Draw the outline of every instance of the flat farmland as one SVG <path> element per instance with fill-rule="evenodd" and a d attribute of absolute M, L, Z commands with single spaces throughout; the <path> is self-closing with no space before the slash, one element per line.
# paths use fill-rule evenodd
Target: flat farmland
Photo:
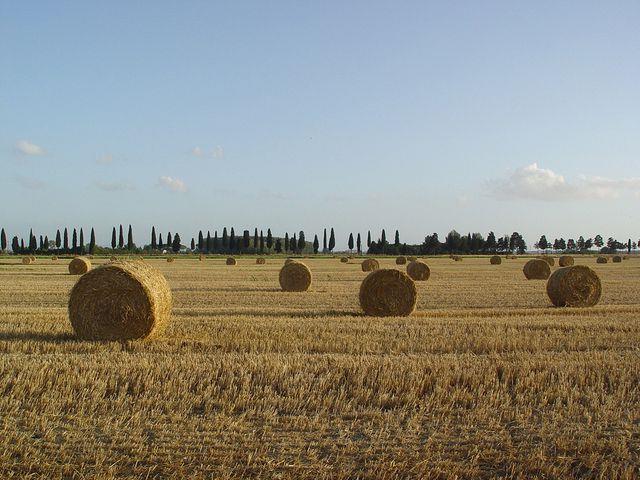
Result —
<path fill-rule="evenodd" d="M 410 317 L 373 318 L 361 315 L 357 296 L 364 274 L 357 258 L 344 265 L 336 258 L 304 259 L 314 274 L 309 292 L 281 293 L 277 280 L 283 258 L 268 258 L 265 265 L 255 265 L 255 258 L 239 257 L 237 266 L 226 266 L 223 258 L 178 257 L 172 264 L 161 258 L 145 260 L 163 272 L 172 288 L 174 304 L 172 321 L 161 339 L 139 342 L 88 342 L 75 340 L 66 312 L 69 291 L 78 278 L 67 274 L 68 260 L 40 258 L 32 265 L 23 265 L 16 258 L 0 257 L 0 478 L 365 478 L 467 479 L 476 478 L 639 478 L 640 468 L 640 259 L 632 258 L 621 263 L 596 264 L 595 257 L 577 258 L 576 263 L 590 265 L 602 279 L 603 295 L 598 306 L 588 309 L 553 309 L 545 291 L 546 281 L 527 281 L 521 271 L 526 259 L 504 260 L 501 265 L 489 265 L 489 258 L 426 258 L 432 278 L 418 283 L 418 307 Z M 399 268 L 391 258 L 381 258 L 381 267 Z"/>

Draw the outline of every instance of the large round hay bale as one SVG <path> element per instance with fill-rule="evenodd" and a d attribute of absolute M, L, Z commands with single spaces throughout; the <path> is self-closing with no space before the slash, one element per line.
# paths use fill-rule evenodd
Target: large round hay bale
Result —
<path fill-rule="evenodd" d="M 237 262 L 235 258 L 233 257 L 228 257 L 226 260 L 226 265 L 232 266 L 237 264 Z"/>
<path fill-rule="evenodd" d="M 259 265 L 264 265 L 266 262 L 267 261 L 263 258 L 260 257 L 256 258 L 256 264 Z"/>
<path fill-rule="evenodd" d="M 596 261 L 599 264 L 604 264 L 608 263 L 608 261 L 607 257 L 599 256 Z"/>
<path fill-rule="evenodd" d="M 407 258 L 404 256 L 398 256 L 396 259 L 396 264 L 399 265 L 405 265 L 407 262 Z"/>
<path fill-rule="evenodd" d="M 166 263 L 170 263 L 174 262 L 174 258 L 172 257 L 167 257 L 166 261 L 168 262 Z"/>
<path fill-rule="evenodd" d="M 159 334 L 170 318 L 172 305 L 171 291 L 165 277 L 157 270 L 144 262 L 120 261 L 103 265 L 94 269 L 81 277 L 71 291 L 68 308 L 70 321 L 77 336 L 89 340 L 124 340 L 141 339 Z"/>
<path fill-rule="evenodd" d="M 551 271 L 549 264 L 547 261 L 540 259 L 532 259 L 527 262 L 523 268 L 523 272 L 526 278 L 530 280 L 533 279 L 541 279 L 543 280 L 549 278 Z"/>
<path fill-rule="evenodd" d="M 588 307 L 597 304 L 601 295 L 601 283 L 599 277 L 593 270 L 586 266 L 578 265 L 559 269 L 551 275 L 547 283 L 547 294 L 554 305 L 560 307 Z"/>
<path fill-rule="evenodd" d="M 416 260 L 407 264 L 407 272 L 408 276 L 415 281 L 425 281 L 429 279 L 430 275 L 430 270 L 428 266 L 425 262 Z"/>
<path fill-rule="evenodd" d="M 493 265 L 500 265 L 502 262 L 501 256 L 495 255 L 490 258 L 490 264 Z"/>
<path fill-rule="evenodd" d="M 311 270 L 302 262 L 292 261 L 281 268 L 279 275 L 279 282 L 283 291 L 292 292 L 302 292 L 308 290 L 311 284 L 312 280 Z"/>
<path fill-rule="evenodd" d="M 622 257 L 617 255 L 612 257 L 612 262 L 615 263 L 621 263 L 622 261 Z"/>
<path fill-rule="evenodd" d="M 555 265 L 555 261 L 554 258 L 547 255 L 543 255 L 536 258 L 543 260 L 548 263 L 549 266 L 551 267 Z"/>
<path fill-rule="evenodd" d="M 296 260 L 291 258 L 287 258 L 287 260 L 286 258 L 284 264 L 287 265 L 291 263 L 296 262 Z"/>
<path fill-rule="evenodd" d="M 68 268 L 70 275 L 82 275 L 86 273 L 90 270 L 92 266 L 90 260 L 84 257 L 76 257 L 69 263 Z"/>
<path fill-rule="evenodd" d="M 341 263 L 347 263 L 349 262 L 349 258 L 347 257 L 341 257 L 340 260 Z"/>
<path fill-rule="evenodd" d="M 378 260 L 377 260 L 373 258 L 367 258 L 362 262 L 361 267 L 363 272 L 368 272 L 376 270 L 380 268 Z"/>
<path fill-rule="evenodd" d="M 417 291 L 414 281 L 406 274 L 395 269 L 380 269 L 369 273 L 360 286 L 359 298 L 361 307 L 366 315 L 375 316 L 406 316 L 411 314 L 415 309 L 417 298 Z"/>
<path fill-rule="evenodd" d="M 27 256 L 22 258 L 22 264 L 26 265 L 30 265 L 32 262 L 32 261 L 31 257 Z"/>
<path fill-rule="evenodd" d="M 573 266 L 574 264 L 574 260 L 572 256 L 564 255 L 559 258 L 559 263 L 560 267 L 566 267 Z"/>

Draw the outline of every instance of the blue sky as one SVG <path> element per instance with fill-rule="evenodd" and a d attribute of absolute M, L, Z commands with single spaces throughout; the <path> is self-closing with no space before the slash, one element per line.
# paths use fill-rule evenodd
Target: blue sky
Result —
<path fill-rule="evenodd" d="M 532 245 L 539 236 L 615 235 L 620 239 L 640 237 L 635 219 L 640 193 L 640 2 L 623 2 L 282 2 L 24 2 L 4 2 L 0 8 L 0 224 L 12 234 L 51 233 L 58 226 L 96 227 L 99 242 L 108 242 L 112 224 L 133 224 L 137 243 L 146 242 L 151 225 L 189 239 L 198 229 L 271 227 L 275 234 L 304 229 L 308 237 L 334 225 L 341 247 L 349 233 L 400 229 L 403 241 L 420 242 L 425 234 L 450 230 L 504 233 L 519 230 Z"/>

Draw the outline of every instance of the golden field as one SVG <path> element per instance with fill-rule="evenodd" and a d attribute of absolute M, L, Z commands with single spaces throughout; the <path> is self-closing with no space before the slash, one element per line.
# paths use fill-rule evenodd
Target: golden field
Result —
<path fill-rule="evenodd" d="M 599 305 L 590 309 L 552 309 L 542 281 L 525 281 L 522 271 L 525 259 L 503 260 L 502 265 L 489 265 L 489 258 L 427 258 L 432 278 L 418 284 L 418 309 L 406 318 L 373 318 L 360 315 L 357 292 L 364 275 L 356 258 L 343 265 L 338 258 L 306 259 L 314 275 L 310 292 L 284 293 L 279 290 L 278 273 L 284 259 L 268 258 L 266 265 L 255 265 L 255 258 L 239 258 L 237 266 L 225 266 L 225 258 L 146 259 L 165 274 L 174 294 L 173 320 L 162 339 L 124 344 L 75 341 L 66 313 L 68 293 L 78 277 L 67 275 L 68 260 L 39 258 L 33 265 L 21 265 L 18 258 L 0 258 L 0 478 L 247 478 L 336 479 L 609 478 L 640 478 L 640 259 L 631 258 L 620 264 L 596 264 L 595 257 L 577 258 L 576 264 L 589 264 L 601 277 L 604 292 Z M 383 258 L 380 266 L 397 268 L 393 259 Z"/>

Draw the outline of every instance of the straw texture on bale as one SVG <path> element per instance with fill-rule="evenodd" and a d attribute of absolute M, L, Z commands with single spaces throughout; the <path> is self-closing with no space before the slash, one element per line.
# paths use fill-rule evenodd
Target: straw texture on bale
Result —
<path fill-rule="evenodd" d="M 369 259 L 366 259 L 362 262 L 361 267 L 363 272 L 368 272 L 376 270 L 380 268 L 378 260 L 371 258 L 367 258 Z"/>
<path fill-rule="evenodd" d="M 32 262 L 32 263 L 36 261 L 36 257 L 32 255 L 31 254 L 30 258 Z"/>
<path fill-rule="evenodd" d="M 490 258 L 490 264 L 493 265 L 500 265 L 502 262 L 502 260 L 500 256 L 495 255 Z"/>
<path fill-rule="evenodd" d="M 118 260 L 116 256 L 111 256 L 110 259 L 111 262 L 114 262 Z"/>
<path fill-rule="evenodd" d="M 267 261 L 263 258 L 259 257 L 260 258 L 256 258 L 256 264 L 261 265 L 265 264 L 266 262 Z"/>
<path fill-rule="evenodd" d="M 613 256 L 612 258 L 612 262 L 617 263 L 621 263 L 622 261 L 622 257 L 620 256 Z"/>
<path fill-rule="evenodd" d="M 552 274 L 547 283 L 547 294 L 554 305 L 560 307 L 589 307 L 597 304 L 601 295 L 601 283 L 599 277 L 593 270 L 586 266 L 579 265 L 561 268 Z"/>
<path fill-rule="evenodd" d="M 22 260 L 22 264 L 26 265 L 30 265 L 32 262 L 31 258 L 29 257 L 23 257 Z"/>
<path fill-rule="evenodd" d="M 574 264 L 574 260 L 572 256 L 564 255 L 559 258 L 559 263 L 560 267 L 566 267 L 573 266 Z"/>
<path fill-rule="evenodd" d="M 600 264 L 604 264 L 608 263 L 608 261 L 607 257 L 602 257 L 602 256 L 597 258 L 596 262 Z"/>
<path fill-rule="evenodd" d="M 399 265 L 405 265 L 407 262 L 407 258 L 403 256 L 400 256 L 396 258 L 396 264 Z"/>
<path fill-rule="evenodd" d="M 226 259 L 226 265 L 228 265 L 232 266 L 237 264 L 236 258 L 230 257 Z"/>
<path fill-rule="evenodd" d="M 549 266 L 553 266 L 555 265 L 555 261 L 554 258 L 546 255 L 542 256 L 536 258 L 546 261 L 549 265 Z"/>
<path fill-rule="evenodd" d="M 430 275 L 430 270 L 427 264 L 422 261 L 417 260 L 407 263 L 407 274 L 415 281 L 425 281 L 429 279 Z"/>
<path fill-rule="evenodd" d="M 71 291 L 68 310 L 71 323 L 76 335 L 82 339 L 93 340 L 125 340 L 142 339 L 160 334 L 170 319 L 172 304 L 172 294 L 166 279 L 159 271 L 144 262 L 120 261 L 100 266 L 81 277 Z"/>
<path fill-rule="evenodd" d="M 341 257 L 340 260 L 341 263 L 347 263 L 349 262 L 349 258 L 347 257 Z"/>
<path fill-rule="evenodd" d="M 462 261 L 462 257 L 457 255 L 451 255 L 453 256 L 449 257 L 455 261 Z"/>
<path fill-rule="evenodd" d="M 415 309 L 417 298 L 417 290 L 414 282 L 407 274 L 395 269 L 380 269 L 370 273 L 363 281 L 360 288 L 359 299 L 361 307 L 366 315 L 375 316 L 406 316 L 411 314 Z"/>
<path fill-rule="evenodd" d="M 199 261 L 201 261 L 205 260 L 205 256 L 201 254 L 199 256 Z"/>
<path fill-rule="evenodd" d="M 524 276 L 528 279 L 548 279 L 551 273 L 550 265 L 545 260 L 539 259 L 533 259 L 528 261 L 525 265 L 523 269 Z"/>
<path fill-rule="evenodd" d="M 87 258 L 83 257 L 76 257 L 69 263 L 68 268 L 70 275 L 82 275 L 88 272 L 91 268 L 91 262 Z"/>
<path fill-rule="evenodd" d="M 302 292 L 308 290 L 312 281 L 312 274 L 308 267 L 303 262 L 292 261 L 281 268 L 279 275 L 279 282 L 283 291 L 292 292 Z"/>
<path fill-rule="evenodd" d="M 287 265 L 296 261 L 296 260 L 291 258 L 287 258 L 286 260 L 285 258 L 285 265 Z"/>
<path fill-rule="evenodd" d="M 417 257 L 412 256 L 408 256 L 410 257 L 407 257 L 407 261 L 410 262 L 416 261 L 417 259 Z"/>
<path fill-rule="evenodd" d="M 174 262 L 174 258 L 172 257 L 167 257 L 166 261 L 169 263 L 170 263 Z"/>

